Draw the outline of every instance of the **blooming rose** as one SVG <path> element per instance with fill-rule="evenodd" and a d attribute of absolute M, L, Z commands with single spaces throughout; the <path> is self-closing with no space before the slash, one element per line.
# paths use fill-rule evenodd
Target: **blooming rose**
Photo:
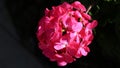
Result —
<path fill-rule="evenodd" d="M 42 17 L 39 22 L 37 34 L 37 37 L 39 41 L 39 48 L 44 52 L 42 53 L 52 61 L 56 61 L 57 62 L 59 66 L 64 66 L 68 64 L 66 63 L 71 63 L 77 59 L 75 58 L 80 58 L 82 56 L 86 56 L 90 50 L 88 46 L 92 41 L 94 36 L 93 35 L 92 29 L 97 26 L 97 22 L 96 20 L 90 21 L 91 20 L 91 16 L 86 13 L 86 8 L 78 1 L 73 2 L 75 3 L 69 4 L 66 2 L 65 2 L 62 4 L 61 5 L 52 7 L 52 9 L 50 10 L 46 8 L 45 12 L 45 16 Z"/>

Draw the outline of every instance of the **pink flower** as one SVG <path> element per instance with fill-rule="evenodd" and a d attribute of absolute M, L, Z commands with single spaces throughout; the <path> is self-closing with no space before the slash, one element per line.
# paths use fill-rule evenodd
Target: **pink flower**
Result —
<path fill-rule="evenodd" d="M 60 42 L 56 43 L 54 46 L 54 47 L 56 50 L 60 50 L 64 48 L 68 45 L 68 42 L 65 40 L 60 40 Z"/>
<path fill-rule="evenodd" d="M 97 26 L 97 22 L 98 21 L 94 20 L 92 22 L 87 24 L 87 28 L 93 29 L 94 28 Z"/>
<path fill-rule="evenodd" d="M 81 11 L 82 12 L 86 11 L 86 10 L 85 6 L 80 3 L 79 1 L 74 1 L 76 2 L 72 3 L 72 6 L 76 9 Z"/>
<path fill-rule="evenodd" d="M 38 26 L 37 36 L 39 43 L 38 45 L 40 49 L 41 49 L 43 54 L 51 60 L 49 61 L 56 61 L 59 66 L 64 66 L 68 64 L 69 63 L 71 63 L 77 59 L 75 58 L 79 58 L 83 56 L 87 56 L 87 55 L 90 51 L 89 47 L 88 46 L 92 41 L 94 37 L 92 30 L 94 28 L 97 26 L 97 22 L 98 21 L 94 20 L 91 22 L 90 23 L 91 17 L 91 16 L 85 13 L 86 9 L 79 1 L 75 1 L 74 3 L 70 4 L 69 4 L 66 2 L 65 2 L 62 4 L 61 5 L 52 7 L 52 9 L 50 10 L 46 8 L 45 12 L 45 16 L 40 19 Z"/>

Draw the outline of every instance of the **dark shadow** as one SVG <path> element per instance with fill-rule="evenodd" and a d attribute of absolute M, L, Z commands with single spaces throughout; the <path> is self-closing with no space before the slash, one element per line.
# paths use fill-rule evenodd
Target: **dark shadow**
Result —
<path fill-rule="evenodd" d="M 55 62 L 51 63 L 51 61 L 43 55 L 42 54 L 40 50 L 38 48 L 37 44 L 38 42 L 36 38 L 36 34 L 35 34 L 37 29 L 37 25 L 40 18 L 44 15 L 44 11 L 46 7 L 50 8 L 54 5 L 56 5 L 60 4 L 60 0 L 6 0 L 6 7 L 10 15 L 15 28 L 16 28 L 16 32 L 17 32 L 20 38 L 20 41 L 23 46 L 21 47 L 23 47 L 34 56 L 36 56 L 37 59 L 41 62 L 42 62 L 41 64 L 45 65 L 45 68 L 59 68 Z M 118 65 L 118 61 L 116 61 L 116 59 L 109 57 L 106 55 L 104 56 L 102 53 L 101 47 L 98 45 L 100 45 L 97 40 L 100 38 L 98 37 L 94 37 L 96 38 L 94 39 L 92 44 L 90 46 L 89 44 L 91 51 L 88 55 L 88 56 L 80 58 L 81 59 L 77 59 L 77 61 L 67 65 L 66 67 L 59 67 L 62 68 L 102 68 L 106 67 L 111 68 L 115 68 L 117 67 L 114 67 Z M 112 30 L 112 32 L 114 32 L 114 29 L 111 28 L 115 25 L 111 24 L 108 24 L 107 26 L 103 32 L 105 31 L 106 35 L 107 33 L 108 32 L 110 34 Z M 101 33 L 102 31 L 101 28 L 98 28 L 97 31 L 97 33 Z M 103 14 L 99 14 L 99 18 L 101 16 L 106 17 L 102 15 L 105 15 L 104 11 Z M 102 20 L 105 18 L 100 18 L 100 20 Z M 108 31 L 110 28 L 111 30 L 111 31 Z M 99 34 L 97 34 L 97 36 L 101 35 Z M 110 36 L 111 36 L 115 34 L 111 34 Z M 108 15 L 110 14 L 106 14 L 106 16 Z M 111 9 L 110 7 L 109 9 Z M 110 13 L 112 13 L 111 11 Z M 114 14 L 113 16 L 115 16 Z M 108 40 L 107 42 L 109 42 Z M 93 10 L 94 12 L 94 9 Z M 100 31 L 101 29 L 101 32 Z"/>

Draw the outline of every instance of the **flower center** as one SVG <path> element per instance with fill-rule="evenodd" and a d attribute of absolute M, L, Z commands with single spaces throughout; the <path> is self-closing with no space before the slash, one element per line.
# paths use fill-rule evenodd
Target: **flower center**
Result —
<path fill-rule="evenodd" d="M 81 22 L 82 20 L 82 18 L 78 18 L 78 22 Z"/>
<path fill-rule="evenodd" d="M 66 29 L 64 27 L 62 30 L 62 35 L 65 35 L 66 33 Z"/>

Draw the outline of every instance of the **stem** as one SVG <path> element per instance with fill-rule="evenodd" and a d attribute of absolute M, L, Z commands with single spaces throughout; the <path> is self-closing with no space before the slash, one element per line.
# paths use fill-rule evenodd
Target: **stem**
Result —
<path fill-rule="evenodd" d="M 86 14 L 91 10 L 92 6 L 93 5 L 90 5 L 86 12 Z"/>
<path fill-rule="evenodd" d="M 86 12 L 86 14 L 90 11 L 92 7 L 96 5 L 100 0 L 96 0 L 98 1 L 94 1 L 88 8 Z"/>

